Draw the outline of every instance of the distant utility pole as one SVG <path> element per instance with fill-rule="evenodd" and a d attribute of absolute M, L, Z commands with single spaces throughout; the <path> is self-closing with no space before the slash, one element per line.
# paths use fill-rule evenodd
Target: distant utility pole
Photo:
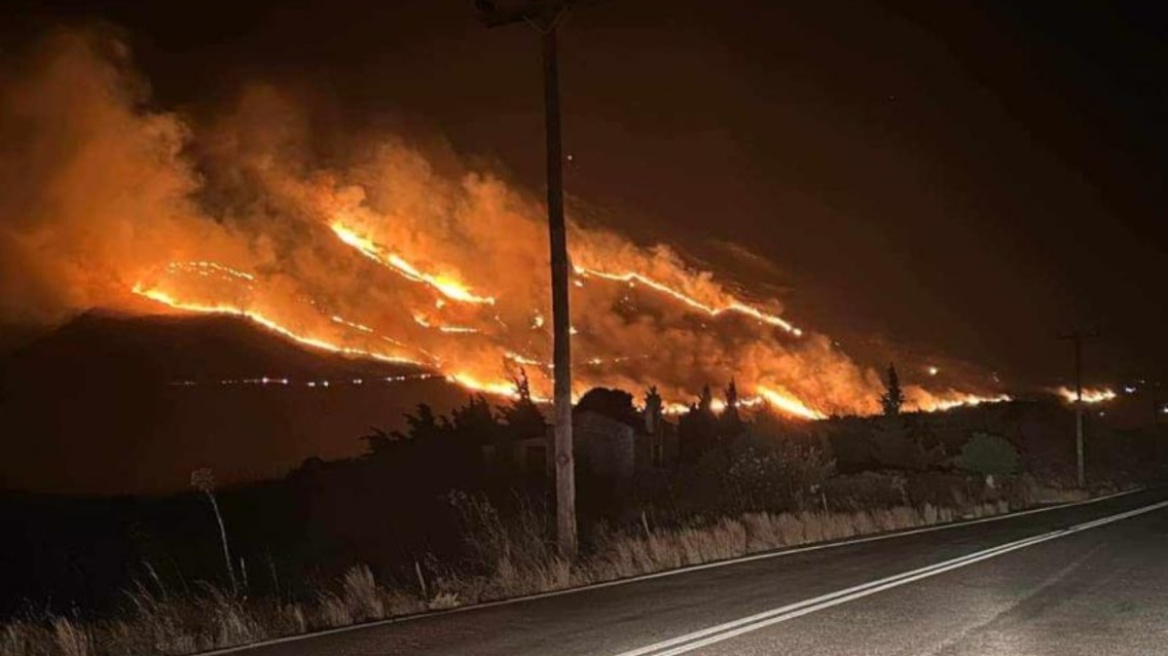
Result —
<path fill-rule="evenodd" d="M 1160 424 L 1160 416 L 1162 413 L 1159 401 L 1159 395 L 1160 383 L 1159 381 L 1148 378 L 1148 384 L 1150 391 L 1152 404 L 1153 420 L 1152 424 L 1154 428 Z"/>
<path fill-rule="evenodd" d="M 562 152 L 557 33 L 560 24 L 572 7 L 588 3 L 584 0 L 530 1 L 508 8 L 500 8 L 492 0 L 475 0 L 475 6 L 488 28 L 524 22 L 542 34 L 547 168 L 547 200 L 551 261 L 553 348 L 555 466 L 557 506 L 557 542 L 562 555 L 573 557 L 577 549 L 577 532 L 571 410 L 571 370 L 568 260 L 563 202 Z"/>
<path fill-rule="evenodd" d="M 1060 339 L 1072 340 L 1074 348 L 1075 386 L 1076 445 L 1077 483 L 1080 488 L 1085 487 L 1084 444 L 1084 405 L 1082 397 L 1082 343 L 1085 338 L 1093 338 L 1099 336 L 1097 331 L 1084 332 L 1077 329 L 1069 333 L 1060 335 Z"/>

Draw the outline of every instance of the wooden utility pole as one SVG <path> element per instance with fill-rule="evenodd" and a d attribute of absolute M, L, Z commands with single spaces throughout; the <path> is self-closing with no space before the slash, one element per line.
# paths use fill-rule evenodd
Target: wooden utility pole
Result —
<path fill-rule="evenodd" d="M 1085 337 L 1098 337 L 1098 332 L 1085 333 L 1077 329 L 1069 333 L 1060 336 L 1060 339 L 1067 339 L 1072 341 L 1074 349 L 1075 393 L 1076 447 L 1076 466 L 1078 487 L 1085 488 L 1084 422 L 1084 405 L 1082 395 L 1082 342 Z"/>
<path fill-rule="evenodd" d="M 1150 390 L 1152 406 L 1152 424 L 1155 429 L 1160 423 L 1160 416 L 1162 413 L 1159 400 L 1159 393 L 1160 385 L 1159 381 L 1149 379 L 1148 386 Z"/>
<path fill-rule="evenodd" d="M 574 3 L 570 0 L 555 2 L 529 2 L 510 9 L 501 9 L 488 0 L 476 0 L 476 8 L 489 28 L 523 21 L 537 29 L 542 34 L 547 170 L 547 199 L 552 287 L 554 449 L 557 513 L 557 542 L 562 555 L 574 558 L 577 548 L 577 532 L 572 424 L 569 282 L 568 259 L 563 201 L 562 151 L 557 32 L 563 18 Z"/>

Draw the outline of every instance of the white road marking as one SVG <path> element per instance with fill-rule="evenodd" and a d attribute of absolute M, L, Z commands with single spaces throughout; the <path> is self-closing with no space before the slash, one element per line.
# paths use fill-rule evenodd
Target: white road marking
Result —
<path fill-rule="evenodd" d="M 1031 546 L 1116 522 L 1132 517 L 1168 507 L 1168 500 L 1150 505 L 980 551 L 936 564 L 902 573 L 755 614 L 629 651 L 622 652 L 616 656 L 675 656 L 818 611 L 986 560 Z"/>
<path fill-rule="evenodd" d="M 970 520 L 960 520 L 936 525 L 857 538 L 768 551 L 724 560 L 587 585 L 464 606 L 438 611 L 431 611 L 312 632 L 281 637 L 253 643 L 203 652 L 199 652 L 199 656 L 219 656 L 248 650 L 392 624 L 525 602 L 579 593 L 742 563 L 884 540 L 1002 520 L 1091 504 L 1143 491 L 1143 487 L 1085 500 L 1046 506 Z"/>

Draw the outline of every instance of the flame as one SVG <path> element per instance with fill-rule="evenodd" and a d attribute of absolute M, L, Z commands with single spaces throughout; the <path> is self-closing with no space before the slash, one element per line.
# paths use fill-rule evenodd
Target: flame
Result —
<path fill-rule="evenodd" d="M 1011 396 L 1004 394 L 988 396 L 981 396 L 973 394 L 958 394 L 956 397 L 936 400 L 930 403 L 922 404 L 921 410 L 925 412 L 935 412 L 944 411 L 959 407 L 975 407 L 982 404 L 1008 402 L 1013 400 Z"/>
<path fill-rule="evenodd" d="M 1107 388 L 1082 388 L 1082 402 L 1092 404 L 1104 402 L 1114 399 L 1118 396 L 1114 391 Z M 1075 390 L 1065 386 L 1060 386 L 1054 391 L 1067 402 L 1074 403 L 1078 400 Z"/>
<path fill-rule="evenodd" d="M 180 301 L 164 291 L 145 287 L 138 283 L 132 290 L 134 294 L 150 299 L 174 309 L 190 312 L 234 316 L 247 319 L 262 326 L 267 329 L 304 346 L 339 354 L 376 360 L 398 364 L 422 365 L 426 363 L 400 356 L 392 356 L 381 353 L 337 345 L 325 340 L 299 334 L 281 325 L 276 321 L 260 313 L 242 308 L 224 304 L 204 304 Z"/>
<path fill-rule="evenodd" d="M 469 390 L 513 399 L 519 397 L 515 385 L 511 382 L 482 380 L 471 374 L 463 372 L 458 372 L 447 375 L 448 381 L 459 385 Z M 542 401 L 548 400 L 541 397 L 537 398 L 533 395 L 533 400 Z"/>
<path fill-rule="evenodd" d="M 593 276 L 608 280 L 632 284 L 639 283 L 673 298 L 693 308 L 715 317 L 727 312 L 743 314 L 754 318 L 767 324 L 778 327 L 795 336 L 802 336 L 802 330 L 797 328 L 789 322 L 775 315 L 769 314 L 735 299 L 723 307 L 715 307 L 706 304 L 669 286 L 636 272 L 612 273 L 577 266 L 573 268 L 579 276 Z"/>
<path fill-rule="evenodd" d="M 255 280 L 255 275 L 212 261 L 188 261 L 186 262 L 172 262 L 167 265 L 167 270 L 173 273 L 178 272 L 186 272 L 204 276 L 219 274 L 251 282 Z"/>
<path fill-rule="evenodd" d="M 334 322 L 354 329 L 366 333 L 374 333 L 373 329 L 365 325 L 349 321 L 337 315 L 333 315 L 330 319 Z"/>
<path fill-rule="evenodd" d="M 473 294 L 468 288 L 457 281 L 445 276 L 424 273 L 395 253 L 388 252 L 381 246 L 367 237 L 361 235 L 337 221 L 330 224 L 331 229 L 343 242 L 355 248 L 372 261 L 393 268 L 410 280 L 427 284 L 449 299 L 467 303 L 494 305 L 495 301 L 494 297 L 484 297 Z"/>
<path fill-rule="evenodd" d="M 826 415 L 805 405 L 799 400 L 785 393 L 765 387 L 759 387 L 757 391 L 762 398 L 771 406 L 781 411 L 794 416 L 812 420 L 826 419 Z"/>

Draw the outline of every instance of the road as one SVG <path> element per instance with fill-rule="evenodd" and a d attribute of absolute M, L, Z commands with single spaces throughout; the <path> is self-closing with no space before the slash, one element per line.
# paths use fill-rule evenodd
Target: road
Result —
<path fill-rule="evenodd" d="M 589 655 L 621 656 L 797 654 L 801 656 L 831 655 L 1060 656 L 1168 654 L 1168 490 L 1149 490 L 1086 504 L 875 540 L 794 552 L 573 593 L 376 625 L 242 650 L 248 656 L 456 655 L 461 656 Z"/>

